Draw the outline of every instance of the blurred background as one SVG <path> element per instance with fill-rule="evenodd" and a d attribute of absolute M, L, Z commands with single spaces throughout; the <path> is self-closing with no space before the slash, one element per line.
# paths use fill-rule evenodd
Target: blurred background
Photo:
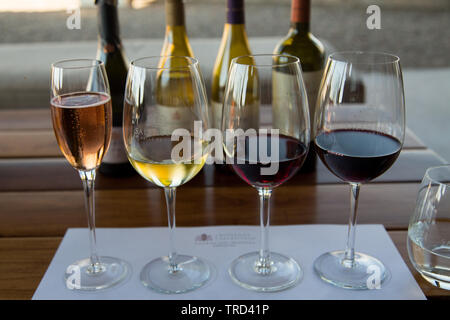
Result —
<path fill-rule="evenodd" d="M 450 162 L 450 148 L 446 138 L 450 135 L 450 34 L 450 0 L 312 0 L 311 32 L 324 42 L 328 53 L 338 50 L 365 50 L 389 52 L 400 56 L 404 74 L 407 110 L 407 125 L 424 143 Z M 97 13 L 93 0 L 0 0 L 0 109 L 48 108 L 50 62 L 68 58 L 95 57 L 97 46 Z M 164 1 L 136 0 L 119 0 L 121 32 L 126 55 L 131 59 L 160 53 L 165 30 Z M 195 54 L 199 59 L 206 82 L 210 81 L 213 64 L 217 53 L 225 19 L 225 0 L 186 0 L 185 5 L 187 31 Z M 272 52 L 276 44 L 289 30 L 290 0 L 246 0 L 246 26 L 253 54 Z M 366 25 L 368 5 L 377 4 L 381 10 L 381 30 L 369 30 Z M 75 8 L 80 8 L 80 29 L 68 29 L 66 23 Z"/>

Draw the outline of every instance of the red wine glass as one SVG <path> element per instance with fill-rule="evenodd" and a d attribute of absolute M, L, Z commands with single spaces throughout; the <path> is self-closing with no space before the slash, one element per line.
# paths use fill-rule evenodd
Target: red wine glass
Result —
<path fill-rule="evenodd" d="M 308 105 L 298 57 L 284 55 L 256 55 L 234 58 L 231 65 L 226 88 L 222 121 L 222 129 L 226 159 L 238 176 L 258 190 L 260 201 L 261 246 L 259 251 L 247 253 L 234 260 L 228 270 L 233 281 L 244 288 L 257 291 L 279 291 L 295 285 L 302 278 L 302 270 L 295 260 L 282 254 L 270 251 L 269 246 L 270 200 L 273 189 L 290 179 L 302 165 L 308 152 L 310 134 Z"/>
<path fill-rule="evenodd" d="M 361 184 L 369 182 L 387 171 L 398 157 L 403 145 L 405 128 L 405 108 L 402 75 L 399 57 L 390 54 L 365 52 L 343 52 L 331 54 L 328 59 L 317 101 L 317 108 L 315 118 L 315 149 L 320 159 L 331 172 L 342 180 L 350 184 L 351 192 L 351 208 L 346 249 L 326 253 L 315 259 L 314 268 L 321 279 L 339 287 L 351 289 L 365 289 L 380 288 L 390 277 L 389 271 L 382 262 L 375 258 L 355 251 L 355 237 L 358 197 Z"/>

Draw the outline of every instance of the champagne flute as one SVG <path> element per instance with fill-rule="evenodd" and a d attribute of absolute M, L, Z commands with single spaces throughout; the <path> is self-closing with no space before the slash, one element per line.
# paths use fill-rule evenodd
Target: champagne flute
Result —
<path fill-rule="evenodd" d="M 112 115 L 109 86 L 104 65 L 100 60 L 80 59 L 78 60 L 66 60 L 54 63 L 51 67 L 51 112 L 54 131 L 60 149 L 73 168 L 78 171 L 83 184 L 88 222 L 91 254 L 89 258 L 75 262 L 67 268 L 65 275 L 66 285 L 69 289 L 82 290 L 97 290 L 111 287 L 124 279 L 130 270 L 129 264 L 117 258 L 98 256 L 96 246 L 94 185 L 96 170 L 99 166 L 109 146 L 111 137 Z"/>
<path fill-rule="evenodd" d="M 399 58 L 391 54 L 364 52 L 343 52 L 330 55 L 325 69 L 317 102 L 315 146 L 320 159 L 331 172 L 344 181 L 349 183 L 351 191 L 351 208 L 349 222 L 347 245 L 345 251 L 334 251 L 326 253 L 317 258 L 314 264 L 315 271 L 325 281 L 340 287 L 352 289 L 369 289 L 368 278 L 375 270 L 379 276 L 379 283 L 383 284 L 390 276 L 387 268 L 377 259 L 365 254 L 355 252 L 355 235 L 358 198 L 361 184 L 370 181 L 387 171 L 398 157 L 403 145 L 405 128 L 405 108 L 402 75 Z"/>
<path fill-rule="evenodd" d="M 295 285 L 302 276 L 302 270 L 294 259 L 269 250 L 270 199 L 273 189 L 290 179 L 302 165 L 308 152 L 310 132 L 308 104 L 299 61 L 296 57 L 284 55 L 255 55 L 238 57 L 232 60 L 226 87 L 222 123 L 226 160 L 237 174 L 241 178 L 257 190 L 260 197 L 261 246 L 259 251 L 245 254 L 234 260 L 228 270 L 233 281 L 244 288 L 257 291 L 279 291 Z"/>
<path fill-rule="evenodd" d="M 165 56 L 161 57 L 148 57 L 134 60 L 131 64 L 127 79 L 125 96 L 123 128 L 125 145 L 130 162 L 138 173 L 147 180 L 164 189 L 167 206 L 169 233 L 169 255 L 158 258 L 145 265 L 140 275 L 140 279 L 145 286 L 162 293 L 180 293 L 193 290 L 205 284 L 210 275 L 210 269 L 207 263 L 197 257 L 177 253 L 175 249 L 175 202 L 176 188 L 191 180 L 202 168 L 208 155 L 207 145 L 202 138 L 202 134 L 208 127 L 208 115 L 205 88 L 197 60 L 191 57 L 175 56 Z"/>

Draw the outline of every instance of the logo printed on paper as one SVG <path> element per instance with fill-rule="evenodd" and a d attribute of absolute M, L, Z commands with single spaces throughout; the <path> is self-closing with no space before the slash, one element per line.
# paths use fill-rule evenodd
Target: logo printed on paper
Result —
<path fill-rule="evenodd" d="M 367 7 L 366 13 L 371 15 L 367 18 L 366 23 L 366 25 L 369 30 L 380 29 L 381 29 L 381 10 L 379 6 L 377 5 L 371 5 Z"/>
<path fill-rule="evenodd" d="M 204 234 L 199 235 L 195 237 L 195 241 L 211 241 L 213 240 L 211 235 L 203 233 Z"/>
<path fill-rule="evenodd" d="M 256 238 L 253 234 L 246 232 L 231 232 L 227 233 L 219 233 L 214 235 L 203 233 L 195 237 L 195 245 L 210 245 L 213 247 L 235 247 L 241 245 L 256 245 Z"/>

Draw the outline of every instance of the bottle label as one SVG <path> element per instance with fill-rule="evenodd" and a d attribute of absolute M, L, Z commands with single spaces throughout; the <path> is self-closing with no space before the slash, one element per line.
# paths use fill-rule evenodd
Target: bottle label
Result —
<path fill-rule="evenodd" d="M 292 80 L 293 75 L 280 72 L 273 72 L 273 122 L 275 127 L 282 128 L 285 134 L 294 134 L 298 125 L 295 118 L 288 118 L 290 114 L 285 112 L 286 105 L 285 96 L 289 97 L 291 94 L 293 79 Z M 309 135 L 312 140 L 314 136 L 314 121 L 316 102 L 318 92 L 323 72 L 323 69 L 311 72 L 303 72 L 302 74 L 307 96 L 309 110 L 311 134 Z"/>
<path fill-rule="evenodd" d="M 185 106 L 174 106 L 156 105 L 153 110 L 149 112 L 150 118 L 148 121 L 149 129 L 156 128 L 154 132 L 150 133 L 153 135 L 172 135 L 173 131 L 177 129 L 184 128 L 189 130 L 193 130 L 194 122 L 192 108 Z M 161 126 L 162 123 L 165 126 Z"/>
<path fill-rule="evenodd" d="M 113 164 L 127 163 L 128 161 L 123 139 L 122 127 L 113 127 L 110 145 L 108 150 L 104 157 L 102 162 L 106 163 Z"/>
<path fill-rule="evenodd" d="M 309 23 L 310 21 L 310 0 L 292 0 L 291 9 L 291 22 L 296 23 Z"/>

